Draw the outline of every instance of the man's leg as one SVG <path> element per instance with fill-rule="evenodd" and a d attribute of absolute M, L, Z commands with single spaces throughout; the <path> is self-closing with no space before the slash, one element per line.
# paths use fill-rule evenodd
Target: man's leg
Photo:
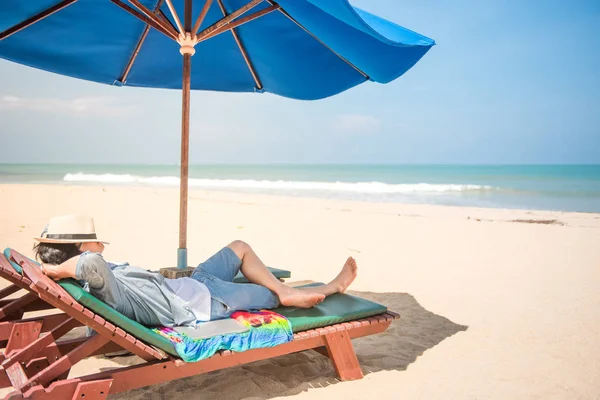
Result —
<path fill-rule="evenodd" d="M 228 245 L 239 258 L 242 262 L 240 270 L 249 281 L 266 287 L 277 295 L 282 305 L 309 308 L 321 302 L 325 297 L 335 293 L 344 292 L 357 275 L 357 268 L 356 263 L 353 258 L 349 258 L 339 274 L 336 278 L 326 285 L 312 288 L 296 289 L 290 287 L 282 283 L 271 273 L 249 245 L 241 241 L 235 241 Z"/>

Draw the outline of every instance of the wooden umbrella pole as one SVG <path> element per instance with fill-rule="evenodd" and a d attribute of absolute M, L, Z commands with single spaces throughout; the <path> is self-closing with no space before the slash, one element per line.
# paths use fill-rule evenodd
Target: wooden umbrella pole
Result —
<path fill-rule="evenodd" d="M 188 175 L 189 153 L 190 96 L 191 54 L 185 53 L 183 57 L 182 99 L 182 124 L 181 147 L 180 193 L 180 209 L 179 232 L 178 268 L 187 268 L 187 214 L 188 192 Z"/>
<path fill-rule="evenodd" d="M 195 51 L 192 44 L 193 40 L 191 37 L 192 22 L 192 0 L 184 0 L 184 26 L 185 32 L 181 32 L 179 40 L 181 47 L 180 51 L 183 57 L 182 98 L 182 127 L 181 150 L 180 194 L 180 207 L 178 263 L 178 268 L 183 269 L 187 268 L 187 217 L 188 193 L 189 142 L 190 106 L 191 68 L 191 58 Z M 179 21 L 174 9 L 171 9 L 175 19 Z"/>

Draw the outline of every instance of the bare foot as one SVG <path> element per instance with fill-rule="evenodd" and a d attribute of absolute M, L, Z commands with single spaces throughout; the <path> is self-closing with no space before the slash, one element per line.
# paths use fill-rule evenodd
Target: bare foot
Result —
<path fill-rule="evenodd" d="M 290 287 L 286 287 L 283 292 L 278 295 L 280 302 L 283 306 L 289 306 L 301 308 L 310 308 L 322 302 L 325 298 L 325 294 L 313 293 L 304 291 L 296 289 Z"/>
<path fill-rule="evenodd" d="M 358 270 L 357 264 L 355 258 L 349 257 L 337 277 L 333 279 L 329 284 L 336 289 L 338 293 L 343 293 L 354 280 L 356 278 Z"/>

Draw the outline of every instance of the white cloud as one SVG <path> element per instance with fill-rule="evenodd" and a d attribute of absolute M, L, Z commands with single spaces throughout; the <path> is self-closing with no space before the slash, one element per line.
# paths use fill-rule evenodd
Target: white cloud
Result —
<path fill-rule="evenodd" d="M 347 133 L 357 133 L 361 134 L 366 133 L 376 133 L 381 127 L 381 121 L 371 115 L 359 114 L 343 114 L 335 116 L 331 123 L 331 128 L 334 132 Z"/>
<path fill-rule="evenodd" d="M 71 115 L 89 115 L 112 116 L 127 115 L 132 111 L 133 107 L 119 105 L 115 99 L 110 97 L 83 97 L 71 99 L 47 98 L 25 98 L 14 96 L 6 95 L 0 97 L 0 111 L 5 110 L 25 110 L 45 112 L 54 112 L 67 113 Z"/>

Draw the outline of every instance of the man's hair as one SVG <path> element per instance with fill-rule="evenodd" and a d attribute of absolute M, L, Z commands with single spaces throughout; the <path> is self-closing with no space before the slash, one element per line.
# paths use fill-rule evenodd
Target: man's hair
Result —
<path fill-rule="evenodd" d="M 39 243 L 34 245 L 33 250 L 37 259 L 44 263 L 53 264 L 60 264 L 75 256 L 81 254 L 77 244 L 71 243 Z"/>

